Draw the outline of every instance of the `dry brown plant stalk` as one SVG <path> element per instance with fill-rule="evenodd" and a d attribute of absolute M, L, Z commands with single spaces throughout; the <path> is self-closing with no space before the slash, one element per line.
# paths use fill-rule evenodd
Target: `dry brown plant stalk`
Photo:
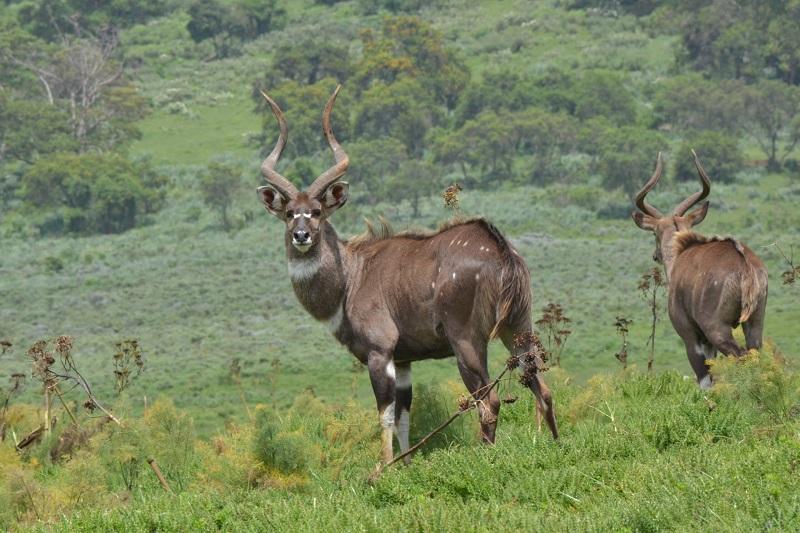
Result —
<path fill-rule="evenodd" d="M 628 351 L 628 343 L 627 336 L 629 332 L 629 327 L 633 322 L 633 321 L 623 316 L 617 316 L 614 325 L 618 335 L 622 336 L 622 346 L 619 352 L 614 355 L 623 365 L 623 369 L 627 369 Z"/>
<path fill-rule="evenodd" d="M 445 208 L 451 209 L 456 212 L 458 212 L 460 207 L 459 202 L 459 192 L 463 190 L 463 188 L 460 184 L 456 182 L 446 188 L 442 195 L 444 202 Z"/>
<path fill-rule="evenodd" d="M 71 354 L 73 343 L 72 337 L 62 335 L 56 339 L 54 351 L 47 351 L 47 341 L 38 341 L 27 352 L 33 363 L 33 375 L 43 382 L 46 400 L 49 396 L 49 392 L 53 386 L 66 381 L 74 383 L 83 389 L 87 397 L 84 407 L 91 411 L 98 409 L 118 425 L 122 425 L 119 419 L 99 402 L 86 378 L 80 373 Z M 46 405 L 45 426 L 45 431 L 48 431 L 49 419 L 49 410 Z M 56 362 L 55 355 L 58 355 L 61 369 L 57 370 L 53 368 Z"/>
<path fill-rule="evenodd" d="M 654 360 L 654 350 L 656 325 L 658 320 L 658 315 L 659 309 L 657 296 L 660 288 L 665 286 L 663 275 L 661 269 L 656 266 L 642 274 L 638 288 L 643 297 L 649 303 L 651 314 L 651 328 L 650 335 L 647 342 L 650 344 L 650 351 L 647 368 L 648 372 L 652 371 Z"/>
<path fill-rule="evenodd" d="M 547 341 L 547 351 L 551 354 L 551 358 L 554 366 L 560 367 L 560 361 L 563 350 L 567 340 L 572 331 L 565 327 L 572 321 L 563 313 L 563 309 L 560 304 L 551 302 L 542 309 L 542 317 L 534 323 L 543 329 L 545 333 Z"/>

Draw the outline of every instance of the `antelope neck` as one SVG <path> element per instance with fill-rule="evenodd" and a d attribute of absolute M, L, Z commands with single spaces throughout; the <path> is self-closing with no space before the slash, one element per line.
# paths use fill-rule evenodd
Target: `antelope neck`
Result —
<path fill-rule="evenodd" d="M 289 273 L 294 291 L 298 299 L 305 309 L 317 320 L 330 320 L 341 310 L 346 292 L 346 275 L 348 262 L 348 252 L 332 226 L 326 222 L 321 225 L 318 243 L 305 253 L 298 252 L 291 243 L 291 236 L 287 236 L 286 245 Z"/>

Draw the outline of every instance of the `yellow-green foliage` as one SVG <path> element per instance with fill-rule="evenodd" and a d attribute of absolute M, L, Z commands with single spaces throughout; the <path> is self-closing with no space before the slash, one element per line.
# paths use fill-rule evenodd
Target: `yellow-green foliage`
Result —
<path fill-rule="evenodd" d="M 742 358 L 721 358 L 714 361 L 712 371 L 715 381 L 714 396 L 727 395 L 744 401 L 745 405 L 753 405 L 761 415 L 765 415 L 764 424 L 784 424 L 800 415 L 800 375 L 796 372 L 790 371 L 787 361 L 772 343 L 767 342 L 761 351 L 752 350 Z"/>

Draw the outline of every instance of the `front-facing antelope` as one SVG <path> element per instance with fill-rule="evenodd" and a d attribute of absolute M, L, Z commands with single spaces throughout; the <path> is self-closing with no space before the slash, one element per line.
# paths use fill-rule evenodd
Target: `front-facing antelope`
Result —
<path fill-rule="evenodd" d="M 689 209 L 706 198 L 710 190 L 710 181 L 694 151 L 694 160 L 703 188 L 682 202 L 668 215 L 664 215 L 645 200 L 645 196 L 655 187 L 662 173 L 662 161 L 660 152 L 657 158 L 655 173 L 634 198 L 637 210 L 632 215 L 635 222 L 641 229 L 652 231 L 656 238 L 655 260 L 664 264 L 668 283 L 668 312 L 674 328 L 684 342 L 690 363 L 702 388 L 711 387 L 711 380 L 706 361 L 715 357 L 717 349 L 725 355 L 741 356 L 746 352 L 734 340 L 731 330 L 741 323 L 745 335 L 747 349 L 760 349 L 767 296 L 767 272 L 762 262 L 748 247 L 731 237 L 705 237 L 691 231 L 692 227 L 702 222 L 708 212 L 709 202 L 705 201 L 696 209 L 687 213 Z"/>
<path fill-rule="evenodd" d="M 268 211 L 286 223 L 285 240 L 289 273 L 295 294 L 303 306 L 315 319 L 326 322 L 334 336 L 368 367 L 382 428 L 382 461 L 392 460 L 392 436 L 395 431 L 402 451 L 408 450 L 409 413 L 411 404 L 411 362 L 455 355 L 462 379 L 474 397 L 490 382 L 487 370 L 487 342 L 496 334 L 515 355 L 530 351 L 531 346 L 514 344 L 515 335 L 530 332 L 530 277 L 524 261 L 494 226 L 482 219 L 454 223 L 432 234 L 376 235 L 370 232 L 364 237 L 348 241 L 340 239 L 328 218 L 348 200 L 348 183 L 339 180 L 348 168 L 349 158 L 337 141 L 330 126 L 330 114 L 339 90 L 338 86 L 328 101 L 323 114 L 323 132 L 333 152 L 336 164 L 317 178 L 306 191 L 300 191 L 274 169 L 287 140 L 287 128 L 283 113 L 275 102 L 264 94 L 279 124 L 280 134 L 276 145 L 261 167 L 268 184 L 258 188 L 258 195 Z M 494 389 L 479 405 L 482 439 L 493 443 L 500 402 Z M 529 384 L 555 438 L 557 432 L 550 391 L 535 369 Z"/>

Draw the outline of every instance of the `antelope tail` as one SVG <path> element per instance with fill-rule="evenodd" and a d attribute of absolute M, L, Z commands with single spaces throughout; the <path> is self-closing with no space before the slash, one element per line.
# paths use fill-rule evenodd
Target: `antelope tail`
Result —
<path fill-rule="evenodd" d="M 503 239 L 504 248 L 500 290 L 496 307 L 495 324 L 490 334 L 490 338 L 496 337 L 502 325 L 507 324 L 512 325 L 519 324 L 529 317 L 531 308 L 531 299 L 530 276 L 528 268 L 524 261 L 513 248 Z"/>
<path fill-rule="evenodd" d="M 756 309 L 763 294 L 766 289 L 767 281 L 766 277 L 762 269 L 756 266 L 751 262 L 746 254 L 742 254 L 745 262 L 745 269 L 742 275 L 741 284 L 741 313 L 739 319 L 740 324 L 747 322 L 752 314 Z"/>

